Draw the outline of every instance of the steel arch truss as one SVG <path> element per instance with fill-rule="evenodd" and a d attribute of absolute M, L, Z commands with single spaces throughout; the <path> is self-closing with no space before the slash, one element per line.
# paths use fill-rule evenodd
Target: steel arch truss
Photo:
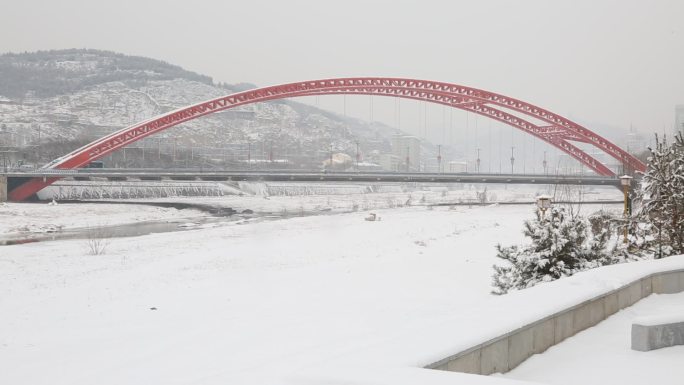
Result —
<path fill-rule="evenodd" d="M 212 113 L 248 104 L 293 97 L 321 95 L 348 94 L 378 95 L 420 100 L 444 105 L 472 112 L 499 121 L 528 133 L 562 150 L 600 175 L 611 176 L 615 174 L 603 164 L 570 142 L 574 141 L 588 143 L 601 150 L 633 170 L 644 171 L 646 167 L 642 162 L 601 136 L 578 124 L 549 111 L 522 101 L 502 95 L 482 90 L 449 83 L 397 78 L 380 78 L 367 77 L 327 79 L 301 82 L 273 86 L 245 91 L 210 100 L 179 109 L 133 125 L 115 132 L 74 151 L 50 163 L 47 167 L 59 169 L 78 168 L 136 141 L 184 122 Z M 56 179 L 32 179 L 10 192 L 9 199 L 23 201 Z M 530 123 L 529 117 L 544 124 Z M 518 116 L 506 111 L 515 112 Z"/>

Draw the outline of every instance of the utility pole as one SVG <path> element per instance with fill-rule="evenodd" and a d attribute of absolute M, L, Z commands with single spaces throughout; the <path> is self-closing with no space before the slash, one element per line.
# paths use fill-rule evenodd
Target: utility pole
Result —
<path fill-rule="evenodd" d="M 333 146 L 331 142 L 330 146 L 329 159 L 329 169 L 332 170 L 333 162 Z"/>
<path fill-rule="evenodd" d="M 356 148 L 356 170 L 359 171 L 360 151 L 359 153 L 359 144 L 358 139 L 356 142 L 355 140 Z"/>
<path fill-rule="evenodd" d="M 515 173 L 514 172 L 514 160 L 515 162 L 514 153 L 514 146 L 511 146 L 511 159 L 510 157 L 511 165 L 511 174 Z"/>
<path fill-rule="evenodd" d="M 477 148 L 477 160 L 476 158 L 477 171 L 478 175 L 480 172 L 480 166 L 481 162 L 480 155 L 480 148 Z"/>
<path fill-rule="evenodd" d="M 547 168 L 546 151 L 544 151 L 544 156 L 542 164 L 543 166 L 544 174 L 547 175 L 548 175 Z"/>
<path fill-rule="evenodd" d="M 438 145 L 438 153 L 437 157 L 438 167 L 438 173 L 441 173 L 442 171 L 441 160 L 442 162 L 441 149 L 441 145 Z"/>

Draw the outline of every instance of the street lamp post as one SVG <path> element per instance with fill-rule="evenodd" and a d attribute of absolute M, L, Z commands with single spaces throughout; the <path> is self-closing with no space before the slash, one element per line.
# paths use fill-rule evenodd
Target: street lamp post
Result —
<path fill-rule="evenodd" d="M 628 175 L 624 175 L 619 178 L 622 186 L 623 186 L 624 199 L 624 203 L 623 216 L 625 219 L 625 224 L 623 234 L 623 243 L 628 243 L 628 232 L 627 219 L 629 215 L 628 202 L 629 191 L 631 183 L 633 177 Z"/>
<path fill-rule="evenodd" d="M 545 211 L 551 207 L 551 197 L 546 195 L 541 195 L 537 197 L 537 206 L 541 212 L 542 214 L 542 219 L 544 219 L 545 215 Z"/>

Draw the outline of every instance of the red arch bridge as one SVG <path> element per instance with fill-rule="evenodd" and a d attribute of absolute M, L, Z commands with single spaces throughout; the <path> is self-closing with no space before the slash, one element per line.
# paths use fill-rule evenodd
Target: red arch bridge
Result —
<path fill-rule="evenodd" d="M 293 97 L 343 94 L 388 96 L 430 102 L 464 110 L 487 117 L 514 127 L 555 147 L 574 158 L 601 176 L 615 176 L 609 168 L 576 146 L 572 142 L 587 143 L 606 153 L 631 170 L 644 171 L 646 167 L 642 162 L 606 139 L 583 126 L 550 111 L 520 100 L 492 92 L 450 83 L 400 78 L 365 77 L 361 78 L 340 78 L 306 81 L 260 88 L 232 94 L 178 109 L 127 127 L 101 138 L 51 162 L 45 169 L 73 169 L 83 167 L 92 162 L 136 141 L 187 121 L 216 112 L 249 104 Z M 11 201 L 23 201 L 60 178 L 43 176 L 31 178 L 15 186 L 10 186 L 8 196 Z"/>

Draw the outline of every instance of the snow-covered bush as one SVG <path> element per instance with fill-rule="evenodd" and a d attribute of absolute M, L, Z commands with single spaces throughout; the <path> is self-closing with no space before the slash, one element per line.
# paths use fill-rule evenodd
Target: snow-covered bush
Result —
<path fill-rule="evenodd" d="M 646 224 L 646 230 L 650 233 L 649 242 L 645 245 L 652 250 L 659 249 L 654 254 L 659 257 L 662 250 L 662 256 L 678 254 L 684 254 L 684 136 L 680 132 L 675 138 L 674 144 L 668 145 L 664 138 L 661 142 L 656 135 L 656 148 L 649 148 L 648 168 L 643 177 L 642 188 L 638 193 L 637 199 L 643 203 L 637 213 L 637 218 Z"/>
<path fill-rule="evenodd" d="M 105 253 L 108 245 L 109 245 L 109 238 L 111 237 L 111 233 L 103 226 L 97 226 L 99 227 L 89 228 L 87 232 L 88 236 L 86 240 L 86 244 L 90 255 L 101 255 Z"/>
<path fill-rule="evenodd" d="M 591 221 L 578 215 L 573 216 L 565 207 L 554 207 L 543 217 L 537 210 L 535 219 L 524 222 L 524 235 L 532 240 L 529 245 L 505 247 L 497 245 L 497 257 L 510 262 L 504 265 L 494 265 L 495 273 L 493 277 L 494 294 L 505 294 L 510 290 L 530 287 L 540 282 L 551 281 L 586 269 L 616 262 L 605 250 L 611 234 L 610 226 L 603 217 L 593 217 Z"/>

